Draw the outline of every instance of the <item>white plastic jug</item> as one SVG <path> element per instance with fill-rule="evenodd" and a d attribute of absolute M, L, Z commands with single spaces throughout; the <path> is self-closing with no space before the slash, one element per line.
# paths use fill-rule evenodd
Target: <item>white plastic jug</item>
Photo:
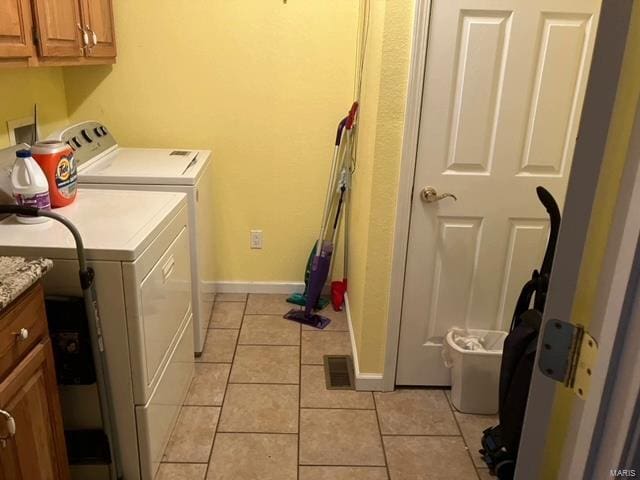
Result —
<path fill-rule="evenodd" d="M 50 204 L 49 189 L 47 179 L 41 168 L 32 157 L 30 150 L 20 150 L 16 152 L 16 159 L 11 174 L 11 181 L 14 196 L 18 205 L 28 207 L 34 207 L 42 209 L 50 209 Z M 20 222 L 29 224 L 46 222 L 50 219 L 47 217 L 31 217 L 18 215 L 17 218 Z"/>

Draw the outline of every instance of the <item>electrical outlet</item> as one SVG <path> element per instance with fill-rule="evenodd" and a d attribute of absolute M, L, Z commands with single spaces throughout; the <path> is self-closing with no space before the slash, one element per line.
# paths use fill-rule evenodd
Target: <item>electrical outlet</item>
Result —
<path fill-rule="evenodd" d="M 263 234 L 262 230 L 251 230 L 250 233 L 250 248 L 253 249 L 262 249 L 263 243 Z"/>

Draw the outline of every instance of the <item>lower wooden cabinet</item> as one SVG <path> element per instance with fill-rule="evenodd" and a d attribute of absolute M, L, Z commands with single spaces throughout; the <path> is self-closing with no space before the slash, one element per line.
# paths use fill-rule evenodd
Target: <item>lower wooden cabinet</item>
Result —
<path fill-rule="evenodd" d="M 0 445 L 0 480 L 68 480 L 69 472 L 51 342 L 48 336 L 44 336 L 19 362 L 4 379 L 0 384 L 0 436 Z M 40 288 L 27 295 L 43 295 Z M 15 424 L 15 434 L 10 431 L 11 418 Z M 0 317 L 0 327 L 6 316 Z M 7 352 L 0 351 L 0 355 Z"/>

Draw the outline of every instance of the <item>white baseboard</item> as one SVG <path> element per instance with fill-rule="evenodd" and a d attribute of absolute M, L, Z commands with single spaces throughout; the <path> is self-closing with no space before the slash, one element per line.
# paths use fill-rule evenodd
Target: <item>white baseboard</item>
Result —
<path fill-rule="evenodd" d="M 205 291 L 213 293 L 253 293 L 280 294 L 301 293 L 304 289 L 304 282 L 254 282 L 232 281 L 217 281 L 215 282 L 204 282 Z"/>
<path fill-rule="evenodd" d="M 382 373 L 360 373 L 357 347 L 351 318 L 348 294 L 345 294 L 345 309 L 348 323 L 353 359 L 355 377 L 355 386 L 357 391 L 384 391 L 384 378 Z"/>

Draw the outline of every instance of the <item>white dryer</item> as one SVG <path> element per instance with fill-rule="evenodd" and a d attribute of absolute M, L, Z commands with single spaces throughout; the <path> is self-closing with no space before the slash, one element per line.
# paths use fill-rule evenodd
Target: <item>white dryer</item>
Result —
<path fill-rule="evenodd" d="M 95 270 L 97 298 L 100 310 L 121 455 L 124 479 L 153 479 L 191 381 L 194 369 L 188 210 L 185 194 L 175 192 L 117 191 L 79 188 L 75 203 L 55 211 L 71 219 L 82 235 L 90 266 Z M 45 294 L 82 296 L 77 276 L 78 266 L 74 240 L 66 228 L 55 221 L 25 226 L 11 216 L 0 221 L 0 250 L 4 255 L 45 256 L 54 260 L 54 269 L 44 278 Z M 96 386 L 60 386 L 65 429 L 101 428 Z M 104 478 L 105 467 L 89 470 L 71 466 L 75 478 Z"/>
<path fill-rule="evenodd" d="M 187 195 L 192 263 L 192 300 L 194 319 L 194 343 L 196 356 L 202 352 L 213 302 L 213 231 L 211 213 L 213 206 L 213 171 L 210 151 L 189 149 L 158 149 L 124 148 L 119 146 L 109 130 L 99 122 L 89 121 L 68 127 L 50 137 L 67 143 L 75 152 L 80 184 L 87 188 L 168 191 L 182 192 Z"/>

